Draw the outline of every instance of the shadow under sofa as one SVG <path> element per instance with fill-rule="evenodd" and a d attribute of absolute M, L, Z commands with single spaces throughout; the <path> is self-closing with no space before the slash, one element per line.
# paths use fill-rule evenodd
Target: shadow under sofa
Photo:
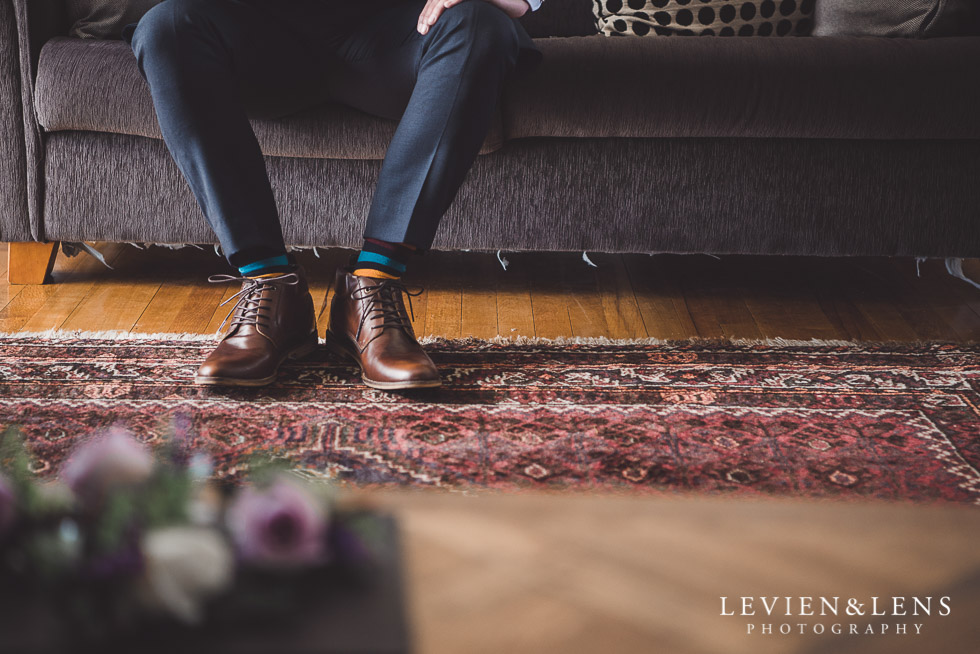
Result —
<path fill-rule="evenodd" d="M 919 39 L 872 37 L 610 38 L 587 31 L 567 13 L 591 11 L 589 0 L 550 0 L 531 32 L 545 57 L 535 70 L 510 84 L 500 104 L 499 121 L 440 228 L 434 248 L 846 256 L 978 257 L 980 252 L 980 36 Z M 125 42 L 70 38 L 61 0 L 0 0 L 0 136 L 2 140 L 0 240 L 11 242 L 10 279 L 23 283 L 43 281 L 58 241 L 105 241 L 151 243 L 214 243 L 214 237 L 160 138 L 147 87 Z M 279 205 L 287 244 L 358 247 L 381 160 L 396 123 L 334 104 L 282 119 L 253 121 Z"/>

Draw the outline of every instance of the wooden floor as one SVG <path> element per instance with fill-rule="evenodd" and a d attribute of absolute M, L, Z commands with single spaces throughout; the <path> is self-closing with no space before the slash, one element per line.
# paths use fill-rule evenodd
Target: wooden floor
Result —
<path fill-rule="evenodd" d="M 580 253 L 503 253 L 509 265 L 505 272 L 494 254 L 471 252 L 434 252 L 418 259 L 407 280 L 425 286 L 426 292 L 413 302 L 416 333 L 449 337 L 476 336 L 603 337 L 840 339 L 874 341 L 948 340 L 962 342 L 980 341 L 980 291 L 948 275 L 941 261 L 924 262 L 917 277 L 915 260 L 876 258 L 831 259 L 792 257 L 641 255 L 588 254 L 597 267 L 588 266 Z M 6 243 L 0 247 L 0 332 L 39 331 L 51 329 L 207 333 L 216 331 L 228 308 L 217 306 L 238 288 L 206 283 L 207 275 L 230 270 L 212 251 L 155 249 L 141 250 L 126 244 L 98 244 L 113 269 L 108 269 L 86 253 L 71 259 L 59 254 L 51 285 L 15 286 L 6 282 Z M 323 330 L 334 267 L 345 262 L 351 251 L 335 249 L 300 253 L 300 260 L 309 272 Z M 980 263 L 968 262 L 968 274 L 980 279 Z"/>

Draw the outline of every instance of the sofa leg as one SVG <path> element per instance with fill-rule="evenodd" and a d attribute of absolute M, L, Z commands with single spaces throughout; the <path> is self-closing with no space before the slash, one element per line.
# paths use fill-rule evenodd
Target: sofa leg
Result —
<path fill-rule="evenodd" d="M 10 284 L 42 284 L 50 280 L 49 276 L 54 264 L 58 249 L 58 243 L 24 242 L 10 242 L 8 246 L 8 280 Z"/>

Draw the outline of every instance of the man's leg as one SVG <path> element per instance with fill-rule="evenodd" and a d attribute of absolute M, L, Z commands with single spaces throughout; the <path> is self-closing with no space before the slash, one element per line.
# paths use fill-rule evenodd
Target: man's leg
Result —
<path fill-rule="evenodd" d="M 517 61 L 518 39 L 515 23 L 501 10 L 481 0 L 469 0 L 447 10 L 425 36 L 418 33 L 415 26 L 425 1 L 400 3 L 383 12 L 351 35 L 340 47 L 337 54 L 346 63 L 331 90 L 334 98 L 373 114 L 401 119 L 384 161 L 365 230 L 365 237 L 391 242 L 404 242 L 424 251 L 430 247 L 441 217 L 448 209 L 491 128 L 502 89 Z"/>
<path fill-rule="evenodd" d="M 403 302 L 404 287 L 397 282 L 413 250 L 430 247 L 440 220 L 452 202 L 491 127 L 503 85 L 516 64 L 519 47 L 516 25 L 503 11 L 481 0 L 470 0 L 447 10 L 424 36 L 415 29 L 425 1 L 401 3 L 382 12 L 351 35 L 337 53 L 345 61 L 332 92 L 336 99 L 374 114 L 401 119 L 386 155 L 366 226 L 364 246 L 352 268 L 338 270 L 330 323 L 330 338 L 361 365 L 364 382 L 379 388 L 406 388 L 438 385 L 438 372 L 417 343 Z"/>
<path fill-rule="evenodd" d="M 312 302 L 303 273 L 287 259 L 278 214 L 262 155 L 247 116 L 293 111 L 322 100 L 325 85 L 318 78 L 318 69 L 306 66 L 311 58 L 293 33 L 266 10 L 276 3 L 247 0 L 168 0 L 149 11 L 137 26 L 131 41 L 141 69 L 149 84 L 163 137 L 232 264 L 239 268 L 241 277 L 225 276 L 219 280 L 243 283 L 224 338 L 199 371 L 196 380 L 204 384 L 263 385 L 272 382 L 283 359 L 308 352 L 316 343 L 316 326 Z"/>
<path fill-rule="evenodd" d="M 163 137 L 230 261 L 240 267 L 264 256 L 284 255 L 285 251 L 279 217 L 261 152 L 247 116 L 280 113 L 301 109 L 323 100 L 326 86 L 319 69 L 309 65 L 311 58 L 292 31 L 274 21 L 261 2 L 242 0 L 168 0 L 153 8 L 138 24 L 131 44 L 150 88 Z"/>

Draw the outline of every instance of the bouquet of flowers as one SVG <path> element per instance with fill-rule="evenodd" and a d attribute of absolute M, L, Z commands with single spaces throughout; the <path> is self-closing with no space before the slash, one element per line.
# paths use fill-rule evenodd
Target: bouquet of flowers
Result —
<path fill-rule="evenodd" d="M 123 430 L 113 429 L 84 443 L 69 457 L 56 480 L 40 481 L 31 471 L 29 457 L 17 433 L 10 430 L 0 435 L 0 607 L 31 605 L 51 614 L 70 639 L 104 639 L 153 623 L 198 625 L 219 620 L 242 620 L 260 612 L 264 619 L 291 610 L 311 585 L 356 583 L 371 567 L 377 539 L 377 518 L 367 510 L 343 507 L 330 489 L 269 465 L 257 466 L 250 482 L 239 486 L 214 482 L 207 456 L 187 454 L 172 442 L 154 453 Z"/>

